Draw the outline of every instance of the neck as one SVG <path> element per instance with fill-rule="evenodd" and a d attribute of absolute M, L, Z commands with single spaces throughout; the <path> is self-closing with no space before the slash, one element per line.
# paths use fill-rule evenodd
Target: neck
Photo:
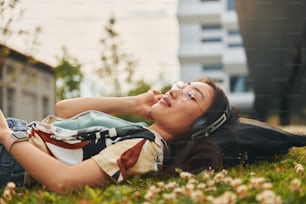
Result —
<path fill-rule="evenodd" d="M 167 141 L 169 141 L 173 139 L 173 134 L 169 131 L 154 123 L 155 124 L 153 124 L 148 128 L 156 132 Z"/>

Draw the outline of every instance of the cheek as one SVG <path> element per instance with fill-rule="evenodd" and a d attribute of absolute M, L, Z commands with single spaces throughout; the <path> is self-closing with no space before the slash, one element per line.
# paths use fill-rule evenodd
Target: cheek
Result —
<path fill-rule="evenodd" d="M 158 104 L 154 104 L 151 108 L 151 116 L 154 121 L 158 121 L 173 126 L 182 127 L 186 128 L 187 127 L 191 127 L 191 125 L 196 119 L 202 115 L 198 110 L 198 107 L 191 107 L 182 102 L 183 103 L 178 103 L 174 106 L 171 108 L 166 107 L 162 104 L 156 103 Z"/>
<path fill-rule="evenodd" d="M 155 104 L 151 107 L 150 112 L 151 117 L 154 121 L 159 120 L 163 118 L 164 118 L 165 112 L 166 114 L 166 110 L 165 108 L 160 105 L 162 104 L 157 103 Z"/>
<path fill-rule="evenodd" d="M 193 109 L 194 108 L 187 108 L 187 106 L 186 106 L 180 110 L 176 112 L 172 115 L 168 117 L 169 119 L 171 118 L 173 122 L 173 126 L 178 126 L 176 127 L 181 128 L 185 130 L 189 130 L 194 121 L 201 116 L 198 111 Z"/>

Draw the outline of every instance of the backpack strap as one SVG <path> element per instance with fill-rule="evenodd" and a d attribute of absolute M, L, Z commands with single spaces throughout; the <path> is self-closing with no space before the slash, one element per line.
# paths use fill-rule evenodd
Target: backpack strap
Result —
<path fill-rule="evenodd" d="M 128 125 L 130 126 L 125 126 L 106 129 L 100 129 L 88 131 L 86 129 L 78 131 L 77 135 L 73 135 L 69 137 L 63 138 L 59 136 L 53 136 L 52 138 L 56 140 L 63 141 L 67 140 L 72 141 L 72 140 L 87 141 L 95 141 L 97 142 L 104 139 L 109 140 L 110 144 L 114 144 L 114 143 L 128 139 L 141 138 L 147 139 L 150 141 L 154 141 L 155 139 L 155 135 L 149 130 L 141 126 L 135 125 Z"/>
<path fill-rule="evenodd" d="M 44 141 L 64 148 L 73 149 L 82 148 L 88 144 L 89 142 L 100 143 L 102 142 L 106 146 L 108 146 L 124 140 L 138 138 L 142 138 L 146 139 L 150 141 L 155 141 L 155 134 L 148 129 L 138 125 L 130 125 L 119 127 L 110 128 L 98 127 L 92 127 L 79 130 L 69 131 L 71 130 L 66 131 L 65 129 L 58 127 L 52 128 L 52 125 L 39 123 L 34 124 L 36 125 L 32 125 L 30 137 L 37 133 Z"/>
<path fill-rule="evenodd" d="M 31 133 L 30 131 L 29 136 L 30 138 L 35 136 L 35 134 L 39 135 L 42 140 L 46 143 L 50 143 L 55 145 L 61 147 L 68 149 L 77 149 L 85 147 L 86 145 L 90 143 L 90 141 L 84 141 L 73 143 L 68 143 L 64 141 L 59 140 L 55 140 L 50 133 L 47 133 L 43 131 L 33 128 L 31 128 Z"/>

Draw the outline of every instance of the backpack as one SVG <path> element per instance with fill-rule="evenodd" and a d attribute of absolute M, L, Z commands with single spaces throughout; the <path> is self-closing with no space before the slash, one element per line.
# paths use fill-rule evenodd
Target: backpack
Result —
<path fill-rule="evenodd" d="M 118 142 L 129 139 L 139 138 L 143 138 L 151 141 L 155 141 L 155 137 L 154 133 L 147 129 L 145 123 L 133 123 L 113 116 L 102 112 L 94 111 L 88 111 L 68 119 L 62 119 L 54 116 L 50 116 L 43 121 L 53 121 L 50 123 L 35 121 L 29 124 L 31 133 L 30 131 L 29 138 L 33 137 L 37 135 L 43 140 L 47 148 L 52 155 L 62 161 L 69 164 L 76 164 L 97 154 L 105 148 Z"/>
<path fill-rule="evenodd" d="M 214 143 L 218 145 L 221 151 L 223 158 L 223 164 L 225 167 L 230 166 L 247 163 L 252 163 L 263 160 L 267 161 L 271 161 L 276 155 L 287 154 L 291 147 L 299 147 L 306 146 L 306 137 L 302 135 L 295 134 L 281 129 L 271 125 L 267 123 L 256 120 L 244 118 L 240 118 L 234 129 L 233 136 L 229 136 L 222 134 L 216 134 L 212 135 L 207 138 L 209 141 Z"/>

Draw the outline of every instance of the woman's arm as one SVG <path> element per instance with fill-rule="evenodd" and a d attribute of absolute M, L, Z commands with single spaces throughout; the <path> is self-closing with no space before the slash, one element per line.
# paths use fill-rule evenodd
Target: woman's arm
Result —
<path fill-rule="evenodd" d="M 71 166 L 64 163 L 52 157 L 41 151 L 37 148 L 28 142 L 20 142 L 13 144 L 11 149 L 11 153 L 30 175 L 36 180 L 40 183 L 44 185 L 49 189 L 53 191 L 62 193 L 75 190 L 80 190 L 86 185 L 94 187 L 103 185 L 107 182 L 109 178 L 103 170 L 98 166 L 94 160 L 90 159 L 84 161 L 76 165 Z"/>
<path fill-rule="evenodd" d="M 90 110 L 95 110 L 111 114 L 123 114 L 128 113 L 137 114 L 148 118 L 150 107 L 160 99 L 160 92 L 156 90 L 153 90 L 136 96 L 116 97 L 88 97 L 67 99 L 60 101 L 56 104 L 56 114 L 60 117 L 65 118 L 69 118 L 74 116 L 82 112 Z"/>
<path fill-rule="evenodd" d="M 94 186 L 100 186 L 106 183 L 109 178 L 105 172 L 91 159 L 85 161 L 73 166 L 68 165 L 56 159 L 41 151 L 34 146 L 28 142 L 21 142 L 13 143 L 14 139 L 10 136 L 12 132 L 8 127 L 5 118 L 0 110 L 0 143 L 11 153 L 30 175 L 34 177 L 37 181 L 44 185 L 49 189 L 53 191 L 62 193 L 68 191 L 82 189 L 85 185 Z"/>

